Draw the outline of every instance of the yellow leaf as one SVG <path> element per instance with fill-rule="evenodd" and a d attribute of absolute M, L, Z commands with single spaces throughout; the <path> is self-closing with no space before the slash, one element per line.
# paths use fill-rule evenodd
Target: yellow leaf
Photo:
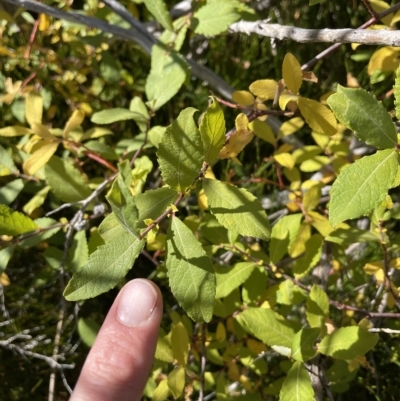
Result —
<path fill-rule="evenodd" d="M 243 91 L 237 91 L 233 92 L 232 96 L 232 100 L 236 103 L 240 104 L 241 105 L 249 106 L 253 104 L 255 100 L 254 96 L 249 92 L 247 91 L 241 90 Z"/>
<path fill-rule="evenodd" d="M 304 126 L 304 120 L 300 117 L 296 117 L 284 122 L 281 126 L 278 133 L 278 138 L 284 137 L 293 134 Z"/>
<path fill-rule="evenodd" d="M 294 258 L 301 255 L 301 254 L 305 252 L 305 244 L 307 241 L 311 236 L 311 229 L 310 225 L 304 222 L 301 225 L 296 238 L 292 244 L 288 252 L 290 256 Z"/>
<path fill-rule="evenodd" d="M 317 145 L 322 149 L 326 149 L 328 145 L 331 140 L 331 137 L 329 137 L 323 134 L 315 133 L 317 132 L 312 132 L 312 136 Z"/>
<path fill-rule="evenodd" d="M 179 365 L 184 366 L 186 365 L 190 346 L 189 337 L 186 329 L 182 322 L 179 322 L 173 326 L 171 336 L 171 346 L 174 358 L 176 359 Z"/>
<path fill-rule="evenodd" d="M 38 149 L 24 162 L 23 167 L 24 172 L 29 175 L 34 175 L 40 168 L 44 166 L 51 157 L 56 151 L 58 146 L 58 142 L 54 142 L 46 140 L 42 140 L 38 147 Z"/>
<path fill-rule="evenodd" d="M 285 153 L 289 152 L 293 149 L 293 145 L 292 145 L 288 143 L 284 143 L 276 150 L 275 154 L 281 153 Z"/>
<path fill-rule="evenodd" d="M 256 102 L 255 105 L 255 109 L 263 111 L 268 110 L 267 106 L 263 103 Z M 265 115 L 261 115 L 256 118 L 261 121 L 265 121 L 268 117 L 268 116 L 266 113 Z"/>
<path fill-rule="evenodd" d="M 369 275 L 375 275 L 377 278 L 378 280 L 378 275 L 383 279 L 382 275 L 383 271 L 383 262 L 379 261 L 374 262 L 366 263 L 363 268 L 365 273 Z"/>
<path fill-rule="evenodd" d="M 255 135 L 267 142 L 273 145 L 275 144 L 276 140 L 276 139 L 274 135 L 270 126 L 264 122 L 263 122 L 258 119 L 256 119 L 249 124 L 250 129 L 254 132 Z"/>
<path fill-rule="evenodd" d="M 329 157 L 325 156 L 315 156 L 314 158 L 306 160 L 305 161 L 301 163 L 300 167 L 299 167 L 301 171 L 306 172 L 312 172 L 320 170 L 323 166 L 330 164 L 331 161 Z"/>
<path fill-rule="evenodd" d="M 258 355 L 262 354 L 262 353 L 267 351 L 267 348 L 264 343 L 261 342 L 253 339 L 248 339 L 246 342 L 247 347 L 253 354 Z"/>
<path fill-rule="evenodd" d="M 295 111 L 297 108 L 297 103 L 299 99 L 299 96 L 290 94 L 289 92 L 285 90 L 280 94 L 279 99 L 279 106 L 281 110 L 285 110 L 287 108 L 292 111 Z"/>
<path fill-rule="evenodd" d="M 284 174 L 287 179 L 293 184 L 294 184 L 294 187 L 293 188 L 291 184 L 291 190 L 298 190 L 300 187 L 301 182 L 301 178 L 299 170 L 296 168 L 290 169 L 290 170 L 285 168 L 283 171 Z"/>
<path fill-rule="evenodd" d="M 182 366 L 177 368 L 173 369 L 168 375 L 167 381 L 169 389 L 175 399 L 179 398 L 183 391 L 185 386 L 185 370 Z"/>
<path fill-rule="evenodd" d="M 219 159 L 231 158 L 235 158 L 252 139 L 254 135 L 252 131 L 247 128 L 248 124 L 248 119 L 245 114 L 241 113 L 237 117 L 235 122 L 236 130 L 231 136 L 228 141 L 221 150 L 219 154 Z"/>
<path fill-rule="evenodd" d="M 278 154 L 275 154 L 274 157 L 275 161 L 277 161 L 280 165 L 289 169 L 290 171 L 294 166 L 294 160 L 291 154 L 289 153 L 282 153 Z"/>
<path fill-rule="evenodd" d="M 331 111 L 327 107 L 316 101 L 309 99 L 300 97 L 298 103 L 298 105 L 302 115 L 306 121 L 309 126 L 315 131 L 319 133 L 323 133 L 330 136 L 336 134 L 337 130 L 337 121 L 335 117 Z"/>
<path fill-rule="evenodd" d="M 0 55 L 3 56 L 7 56 L 9 57 L 14 56 L 14 52 L 10 49 L 8 49 L 8 48 L 4 46 L 0 46 Z"/>
<path fill-rule="evenodd" d="M 395 71 L 399 65 L 400 53 L 400 49 L 396 47 L 390 47 L 386 46 L 388 47 L 383 47 L 375 52 L 374 53 L 371 58 L 368 65 L 368 74 L 371 76 L 376 70 L 383 71 Z"/>
<path fill-rule="evenodd" d="M 250 85 L 249 89 L 254 95 L 259 97 L 263 99 L 264 101 L 269 100 L 273 100 L 275 97 L 278 85 L 276 81 L 268 79 L 264 80 L 258 80 L 254 82 Z"/>
<path fill-rule="evenodd" d="M 161 380 L 157 387 L 154 391 L 152 396 L 152 400 L 155 401 L 163 401 L 167 399 L 169 395 L 169 389 L 167 379 L 162 379 L 164 380 Z"/>
<path fill-rule="evenodd" d="M 390 7 L 389 4 L 384 1 L 378 0 L 369 0 L 369 2 L 376 13 L 380 13 L 386 10 Z M 381 20 L 385 25 L 390 26 L 392 21 L 393 14 L 389 14 L 389 15 L 381 19 Z"/>
<path fill-rule="evenodd" d="M 41 123 L 42 121 L 43 104 L 43 100 L 41 96 L 38 95 L 31 92 L 26 98 L 25 109 L 25 113 L 26 119 L 30 126 L 34 123 Z"/>
<path fill-rule="evenodd" d="M 44 31 L 45 31 L 50 27 L 51 23 L 50 17 L 48 15 L 41 13 L 39 16 L 39 31 L 43 32 Z"/>
<path fill-rule="evenodd" d="M 303 74 L 301 68 L 301 66 L 297 59 L 291 53 L 287 53 L 284 59 L 282 69 L 282 75 L 286 86 L 290 91 L 294 95 L 298 94 L 300 87 L 301 87 Z"/>
<path fill-rule="evenodd" d="M 46 127 L 40 123 L 36 122 L 34 122 L 31 124 L 32 132 L 35 134 L 39 136 L 43 139 L 46 139 L 50 141 L 57 141 L 57 138 L 51 134 L 47 127 Z"/>
<path fill-rule="evenodd" d="M 248 128 L 248 124 L 249 122 L 247 117 L 244 113 L 240 113 L 236 118 L 235 123 L 236 130 L 244 130 Z"/>
<path fill-rule="evenodd" d="M 221 322 L 219 322 L 217 326 L 216 335 L 216 336 L 217 341 L 225 341 L 226 337 L 226 330 L 224 324 Z"/>
<path fill-rule="evenodd" d="M 304 195 L 303 198 L 303 205 L 304 209 L 308 212 L 311 211 L 317 207 L 319 203 L 319 201 L 321 197 L 321 188 L 319 184 L 317 182 L 317 184 L 310 187 Z"/>
<path fill-rule="evenodd" d="M 311 224 L 324 238 L 331 234 L 334 230 L 334 229 L 330 224 L 328 219 L 320 214 L 314 211 L 308 211 L 308 216 L 312 219 Z M 335 227 L 338 228 L 340 227 Z"/>
<path fill-rule="evenodd" d="M 81 125 L 83 121 L 85 116 L 84 112 L 79 110 L 75 110 L 67 122 L 64 128 L 63 134 L 63 138 L 67 138 L 69 132 L 73 130 Z"/>
<path fill-rule="evenodd" d="M 205 194 L 204 189 L 201 189 L 198 196 L 198 205 L 201 211 L 202 210 L 207 210 L 208 208 L 208 203 L 207 198 Z"/>
<path fill-rule="evenodd" d="M 0 279 L 0 284 L 3 286 L 9 286 L 10 284 L 10 280 L 6 273 L 4 271 L 2 274 L 1 272 Z"/>
<path fill-rule="evenodd" d="M 400 21 L 400 11 L 398 11 L 393 17 L 391 21 L 391 25 L 393 26 L 398 22 Z"/>
<path fill-rule="evenodd" d="M 166 237 L 166 235 L 164 234 L 158 234 L 157 236 L 156 234 L 152 240 L 151 241 L 149 236 L 147 236 L 147 249 L 150 251 L 160 251 L 165 249 Z M 151 233 L 150 231 L 149 234 Z"/>
<path fill-rule="evenodd" d="M 400 269 L 400 258 L 395 258 L 390 261 L 390 267 L 394 268 L 398 270 Z"/>
<path fill-rule="evenodd" d="M 24 127 L 18 126 L 11 126 L 9 127 L 8 127 L 0 129 L 0 136 L 8 137 L 21 136 L 30 134 L 33 132 L 29 129 Z"/>

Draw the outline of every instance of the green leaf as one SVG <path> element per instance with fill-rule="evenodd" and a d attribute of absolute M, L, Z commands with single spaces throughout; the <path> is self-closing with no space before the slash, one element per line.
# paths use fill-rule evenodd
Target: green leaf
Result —
<path fill-rule="evenodd" d="M 204 159 L 206 163 L 211 163 L 218 157 L 219 153 L 223 146 L 225 141 L 225 135 L 226 131 L 224 115 L 215 97 L 211 97 L 211 103 L 209 107 L 202 117 L 199 129 L 203 143 L 204 149 Z"/>
<path fill-rule="evenodd" d="M 143 0 L 145 5 L 148 10 L 160 24 L 163 27 L 168 30 L 173 31 L 172 21 L 166 6 L 165 2 L 162 0 Z"/>
<path fill-rule="evenodd" d="M 106 197 L 116 217 L 122 226 L 124 227 L 126 231 L 134 235 L 138 234 L 137 224 L 138 220 L 138 211 L 135 202 L 135 200 L 125 182 L 124 181 L 123 177 L 120 173 L 114 181 L 112 187 L 110 191 Z"/>
<path fill-rule="evenodd" d="M 369 213 L 381 203 L 385 198 L 389 189 L 393 182 L 397 172 L 398 160 L 397 152 L 388 148 L 371 156 L 366 156 L 343 169 L 333 185 L 331 192 L 331 200 L 329 210 L 329 219 L 331 224 L 335 225 L 347 219 L 355 218 Z"/>
<path fill-rule="evenodd" d="M 67 262 L 68 267 L 71 272 L 76 272 L 80 270 L 87 262 L 89 255 L 89 253 L 87 241 L 86 234 L 85 230 L 81 230 L 76 233 L 73 239 L 69 252 Z"/>
<path fill-rule="evenodd" d="M 257 265 L 253 262 L 240 262 L 231 267 L 220 267 L 216 274 L 217 289 L 216 287 L 216 298 L 221 298 L 225 297 L 230 294 L 233 290 L 243 284 L 250 276 L 253 271 Z"/>
<path fill-rule="evenodd" d="M 287 279 L 279 284 L 279 288 L 276 294 L 276 302 L 280 304 L 287 305 L 295 305 L 302 302 L 307 299 L 307 293 L 302 289 L 293 283 L 293 280 Z"/>
<path fill-rule="evenodd" d="M 179 192 L 184 192 L 193 184 L 194 180 L 199 174 L 203 161 L 203 147 L 201 142 L 200 135 L 194 120 L 193 116 L 196 111 L 194 108 L 186 108 L 180 113 L 178 117 L 167 129 L 159 146 L 157 154 L 164 181 L 173 189 Z"/>
<path fill-rule="evenodd" d="M 296 260 L 295 265 L 293 269 L 294 274 L 296 278 L 302 277 L 308 273 L 320 260 L 321 254 L 322 253 L 323 237 L 318 233 L 313 235 L 306 241 L 305 248 L 305 253 L 303 256 Z"/>
<path fill-rule="evenodd" d="M 217 180 L 203 179 L 203 185 L 210 209 L 220 223 L 226 228 L 244 236 L 250 236 L 267 240 L 269 239 L 270 229 L 269 222 L 266 214 L 257 198 L 245 189 L 230 185 Z"/>
<path fill-rule="evenodd" d="M 138 194 L 135 198 L 137 207 L 139 212 L 138 223 L 138 227 L 141 228 L 145 227 L 144 220 L 149 219 L 154 220 L 167 210 L 168 207 L 176 201 L 178 197 L 178 193 L 174 190 L 167 187 L 163 187 L 155 190 L 149 190 L 141 194 Z"/>
<path fill-rule="evenodd" d="M 309 0 L 309 4 L 310 6 L 314 5 L 319 4 L 325 0 Z"/>
<path fill-rule="evenodd" d="M 124 228 L 120 223 L 114 212 L 113 212 L 108 215 L 105 218 L 101 223 L 98 228 L 98 232 L 105 242 L 109 242 L 122 235 L 127 232 Z"/>
<path fill-rule="evenodd" d="M 292 352 L 291 357 L 296 360 L 304 362 L 312 358 L 316 355 L 316 350 L 314 349 L 314 345 L 320 334 L 321 330 L 318 328 L 303 328 L 298 332 L 294 335 L 292 346 Z"/>
<path fill-rule="evenodd" d="M 0 145 L 0 177 L 8 175 L 13 172 L 17 172 L 18 170 L 13 161 L 10 155 L 6 149 Z"/>
<path fill-rule="evenodd" d="M 394 89 L 394 94 L 395 102 L 394 100 L 396 115 L 396 117 L 399 121 L 400 119 L 400 66 L 399 66 L 396 71 L 396 75 Z M 0 158 L 1 160 L 1 156 Z"/>
<path fill-rule="evenodd" d="M 92 347 L 96 339 L 98 333 L 100 329 L 100 325 L 97 322 L 90 318 L 79 318 L 78 323 L 78 327 L 77 325 L 79 335 L 81 338 L 84 344 L 88 346 L 88 347 Z"/>
<path fill-rule="evenodd" d="M 13 255 L 15 248 L 15 246 L 9 246 L 0 250 L 0 275 L 6 270 L 8 263 Z"/>
<path fill-rule="evenodd" d="M 243 285 L 242 293 L 243 303 L 250 303 L 259 301 L 262 297 L 267 287 L 268 280 L 268 276 L 266 271 L 264 267 L 259 266 L 254 269 L 250 276 Z"/>
<path fill-rule="evenodd" d="M 16 236 L 27 232 L 36 230 L 38 227 L 30 218 L 19 212 L 14 211 L 7 206 L 0 204 L 0 235 L 5 235 Z"/>
<path fill-rule="evenodd" d="M 329 300 L 327 295 L 321 287 L 315 284 L 314 284 L 310 292 L 309 297 L 306 302 L 306 314 L 307 320 L 309 324 L 312 328 L 321 328 L 324 326 L 326 318 L 329 316 Z"/>
<path fill-rule="evenodd" d="M 280 394 L 279 401 L 309 401 L 315 399 L 314 395 L 314 391 L 312 385 L 310 377 L 303 363 L 299 361 L 296 361 L 291 368 L 283 382 Z"/>
<path fill-rule="evenodd" d="M 325 238 L 325 240 L 331 242 L 341 245 L 346 244 L 350 244 L 358 242 L 378 242 L 380 241 L 379 237 L 370 231 L 365 230 L 361 230 L 356 227 L 351 227 L 347 228 L 339 228 L 332 232 L 329 236 Z"/>
<path fill-rule="evenodd" d="M 194 320 L 199 322 L 203 321 L 207 322 L 211 321 L 215 296 L 215 277 L 210 260 L 200 244 L 190 229 L 180 220 L 174 217 L 171 221 L 167 236 L 167 249 L 166 266 L 168 271 L 169 283 L 173 294 L 179 303 L 185 310 L 188 315 Z"/>
<path fill-rule="evenodd" d="M 355 326 L 349 327 L 339 328 L 331 334 L 326 336 L 318 345 L 318 351 L 323 354 L 329 356 L 339 359 L 350 360 L 358 356 L 361 356 L 370 350 L 377 344 L 379 337 L 377 334 L 371 333 L 361 327 Z"/>
<path fill-rule="evenodd" d="M 70 163 L 56 156 L 53 155 L 45 167 L 45 173 L 46 179 L 54 194 L 64 202 L 76 202 L 86 198 L 92 193 L 81 173 Z"/>
<path fill-rule="evenodd" d="M 172 394 L 175 399 L 179 398 L 183 391 L 185 386 L 185 368 L 183 367 L 175 367 L 168 375 L 167 381 L 168 385 L 168 386 Z"/>
<path fill-rule="evenodd" d="M 270 309 L 256 308 L 249 308 L 239 314 L 236 318 L 240 324 L 245 330 L 259 339 L 267 345 L 272 346 L 281 346 L 290 348 L 292 344 L 294 336 L 294 331 L 282 318 L 278 318 L 274 311 Z"/>
<path fill-rule="evenodd" d="M 152 48 L 151 59 L 151 69 L 146 81 L 145 90 L 148 101 L 147 105 L 153 110 L 157 110 L 171 99 L 179 90 L 186 79 L 187 67 L 186 62 L 181 55 L 162 46 L 158 45 L 154 45 Z"/>
<path fill-rule="evenodd" d="M 121 78 L 121 74 L 120 71 L 121 67 L 117 64 L 116 60 L 109 51 L 103 51 L 101 60 L 100 65 L 100 71 L 101 75 L 107 83 L 114 84 L 118 82 Z"/>
<path fill-rule="evenodd" d="M 36 245 L 45 240 L 50 238 L 58 232 L 62 227 L 56 227 L 49 229 L 48 228 L 58 223 L 58 221 L 54 219 L 47 217 L 43 217 L 34 220 L 34 222 L 38 228 L 42 229 L 41 232 L 34 236 L 28 238 L 20 242 L 19 246 L 23 248 L 30 248 Z"/>
<path fill-rule="evenodd" d="M 299 214 L 288 215 L 283 217 L 273 226 L 271 236 L 271 240 L 269 246 L 269 253 L 270 259 L 272 263 L 277 263 L 285 255 L 297 236 L 303 216 L 300 212 Z"/>
<path fill-rule="evenodd" d="M 91 254 L 86 265 L 73 275 L 64 292 L 65 298 L 69 301 L 78 301 L 94 297 L 108 291 L 112 288 L 116 286 L 132 267 L 135 260 L 141 251 L 144 245 L 144 241 L 128 233 L 124 233 L 113 241 L 99 247 L 95 252 Z"/>
<path fill-rule="evenodd" d="M 327 102 L 340 122 L 350 129 L 363 141 L 380 149 L 394 148 L 397 143 L 397 130 L 390 116 L 381 102 L 379 102 L 369 93 L 363 89 L 345 88 L 339 85 L 336 94 L 330 96 Z"/>
<path fill-rule="evenodd" d="M 12 181 L 11 181 L 1 187 L 0 196 L 0 204 L 4 204 L 8 205 L 12 203 L 17 197 L 22 190 L 24 186 L 24 183 L 22 179 L 17 179 Z"/>
<path fill-rule="evenodd" d="M 119 121 L 129 120 L 133 120 L 139 122 L 146 122 L 146 118 L 142 114 L 123 108 L 115 108 L 111 109 L 104 110 L 94 113 L 90 121 L 97 124 L 110 124 Z"/>
<path fill-rule="evenodd" d="M 230 0 L 223 0 L 206 4 L 193 14 L 193 21 L 195 33 L 208 36 L 214 36 L 226 31 L 231 24 L 239 20 L 240 16 L 235 7 L 231 4 Z"/>

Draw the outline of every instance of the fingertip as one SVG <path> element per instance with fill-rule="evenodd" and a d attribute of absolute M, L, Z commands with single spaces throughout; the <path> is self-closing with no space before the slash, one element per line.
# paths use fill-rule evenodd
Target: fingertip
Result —
<path fill-rule="evenodd" d="M 118 297 L 117 318 L 124 325 L 132 327 L 139 326 L 144 323 L 152 317 L 153 313 L 157 306 L 157 303 L 161 298 L 159 290 L 151 281 L 143 279 L 136 279 L 126 284 L 123 288 Z"/>

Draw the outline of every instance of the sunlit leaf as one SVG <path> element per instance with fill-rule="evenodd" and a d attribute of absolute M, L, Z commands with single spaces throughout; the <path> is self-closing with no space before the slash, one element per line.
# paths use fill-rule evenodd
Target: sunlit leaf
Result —
<path fill-rule="evenodd" d="M 285 82 L 286 87 L 293 93 L 291 94 L 297 95 L 301 86 L 302 82 L 302 73 L 301 66 L 297 59 L 291 53 L 287 53 L 284 58 L 282 68 L 282 75 Z"/>
<path fill-rule="evenodd" d="M 144 245 L 144 241 L 137 238 L 128 233 L 125 233 L 112 241 L 100 247 L 94 252 L 90 256 L 86 265 L 73 275 L 64 292 L 66 299 L 70 301 L 77 301 L 95 297 L 107 291 L 116 286 L 132 267 L 135 260 L 141 251 Z"/>
<path fill-rule="evenodd" d="M 222 225 L 229 230 L 232 230 L 241 235 L 250 236 L 266 240 L 269 239 L 270 229 L 268 218 L 259 201 L 251 193 L 244 189 L 215 180 L 203 179 L 203 185 L 211 211 Z"/>
<path fill-rule="evenodd" d="M 279 401 L 307 401 L 314 400 L 315 398 L 310 376 L 307 371 L 303 363 L 299 361 L 296 361 L 291 368 L 288 373 L 283 382 L 280 394 Z"/>
<path fill-rule="evenodd" d="M 15 236 L 31 231 L 33 231 L 38 228 L 36 224 L 28 217 L 21 213 L 16 211 L 14 211 L 7 206 L 0 204 L 0 235 L 6 235 Z"/>
<path fill-rule="evenodd" d="M 164 181 L 173 189 L 179 192 L 184 192 L 193 184 L 194 180 L 199 173 L 203 162 L 203 146 L 201 142 L 199 131 L 194 120 L 194 114 L 197 110 L 193 108 L 187 108 L 182 111 L 178 117 L 167 129 L 160 144 L 157 154 Z"/>
<path fill-rule="evenodd" d="M 382 202 L 393 182 L 397 172 L 398 160 L 397 152 L 391 149 L 376 152 L 373 156 L 366 156 L 343 169 L 332 187 L 331 194 L 331 199 L 329 211 L 329 219 L 331 224 L 335 225 L 347 219 L 355 218 L 366 214 L 370 212 Z"/>
<path fill-rule="evenodd" d="M 363 355 L 374 347 L 378 341 L 379 337 L 378 335 L 370 332 L 357 326 L 350 327 L 345 327 L 337 329 L 331 334 L 326 336 L 317 346 L 319 352 L 325 355 L 340 359 L 350 360 L 358 356 Z"/>
<path fill-rule="evenodd" d="M 393 148 L 397 142 L 397 130 L 390 116 L 387 112 L 382 103 L 377 101 L 373 96 L 363 89 L 344 88 L 338 85 L 338 92 L 328 98 L 328 103 L 341 123 L 352 130 L 356 134 L 358 138 L 367 143 L 380 149 Z"/>
<path fill-rule="evenodd" d="M 226 131 L 224 115 L 215 97 L 211 97 L 211 103 L 209 107 L 202 117 L 202 119 L 199 128 L 204 148 L 204 161 L 211 164 L 217 157 L 225 141 L 225 133 Z"/>
<path fill-rule="evenodd" d="M 167 250 L 166 265 L 168 272 L 169 282 L 172 292 L 179 303 L 193 320 L 201 322 L 202 321 L 209 322 L 212 316 L 215 294 L 215 277 L 210 260 L 203 249 L 201 245 L 191 231 L 182 221 L 177 218 L 172 218 L 171 224 L 167 236 Z"/>

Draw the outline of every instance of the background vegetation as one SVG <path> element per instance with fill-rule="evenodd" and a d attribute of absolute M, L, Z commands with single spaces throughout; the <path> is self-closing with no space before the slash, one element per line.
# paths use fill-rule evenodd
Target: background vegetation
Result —
<path fill-rule="evenodd" d="M 0 136 L 0 274 L 0 400 L 66 400 L 73 388 L 90 345 L 120 287 L 127 280 L 137 277 L 151 277 L 163 291 L 165 311 L 155 363 L 144 398 L 158 400 L 178 398 L 258 400 L 295 399 L 280 389 L 295 360 L 283 345 L 271 346 L 270 340 L 248 329 L 235 317 L 248 308 L 273 309 L 294 333 L 309 325 L 319 331 L 300 359 L 310 374 L 314 395 L 303 395 L 298 399 L 361 400 L 395 400 L 399 391 L 399 293 L 399 195 L 397 187 L 369 215 L 348 221 L 338 228 L 328 225 L 329 189 L 343 167 L 375 152 L 375 148 L 362 142 L 341 124 L 333 137 L 309 128 L 298 112 L 267 104 L 275 112 L 268 116 L 272 131 L 265 126 L 237 157 L 220 160 L 213 167 L 214 177 L 246 189 L 261 201 L 273 228 L 270 242 L 239 235 L 233 230 L 226 230 L 208 211 L 199 185 L 178 206 L 177 216 L 192 230 L 213 262 L 221 297 L 217 297 L 212 319 L 206 323 L 191 320 L 172 294 L 165 264 L 165 240 L 169 222 L 166 218 L 152 232 L 129 274 L 112 290 L 83 302 L 67 302 L 62 295 L 70 277 L 85 266 L 88 256 L 110 239 L 99 234 L 99 226 L 112 209 L 105 197 L 122 160 L 134 161 L 131 188 L 133 196 L 164 185 L 156 152 L 165 130 L 187 106 L 205 112 L 213 94 L 224 112 L 227 132 L 232 133 L 244 94 L 233 94 L 231 89 L 248 91 L 250 84 L 263 78 L 278 81 L 283 77 L 282 65 L 289 52 L 303 65 L 330 46 L 326 43 L 300 43 L 230 32 L 223 28 L 216 35 L 196 31 L 196 12 L 213 1 L 222 7 L 226 0 L 194 1 L 184 14 L 180 36 L 171 38 L 182 45 L 176 51 L 210 70 L 198 74 L 193 66 L 174 96 L 160 107 L 146 109 L 146 84 L 153 60 L 143 44 L 128 40 L 96 27 L 51 17 L 42 12 L 26 10 L 11 0 L 0 4 Z M 319 82 L 303 81 L 300 95 L 326 104 L 327 98 L 338 86 L 363 88 L 378 98 L 394 118 L 394 72 L 399 63 L 397 47 L 342 44 L 311 66 Z M 310 29 L 357 28 L 393 5 L 395 1 L 329 1 L 283 0 L 236 1 L 234 19 L 257 20 Z M 44 3 L 56 9 L 96 18 L 120 28 L 129 28 L 129 23 L 113 11 L 113 2 L 48 0 Z M 337 328 L 359 327 L 372 337 L 360 337 L 367 347 L 343 356 L 315 351 L 321 338 Z M 62 139 L 48 165 L 35 171 L 25 164 L 38 145 L 29 131 L 6 131 L 7 127 L 30 127 L 41 140 L 47 135 L 36 124 L 41 123 L 50 134 Z M 165 28 L 154 18 L 145 1 L 121 0 L 131 15 L 158 38 Z M 252 268 L 223 292 L 224 276 L 242 263 L 251 264 Z M 37 222 L 29 229 L 11 231 L 7 215 L 13 211 L 23 212 L 21 227 Z M 130 109 L 147 117 L 113 118 L 113 113 L 99 113 L 116 108 Z M 396 30 L 398 18 L 397 9 L 376 26 Z M 185 374 L 176 387 L 167 381 L 173 371 Z M 164 1 L 168 10 L 176 10 L 177 1 Z M 312 311 L 311 302 L 322 304 L 321 311 Z M 81 204 L 94 190 L 96 197 Z M 211 71 L 226 83 L 215 81 Z M 298 216 L 284 222 L 282 216 Z M 289 154 L 291 162 L 278 155 Z M 311 314 L 319 321 L 313 326 Z M 187 338 L 176 343 L 176 337 Z"/>

